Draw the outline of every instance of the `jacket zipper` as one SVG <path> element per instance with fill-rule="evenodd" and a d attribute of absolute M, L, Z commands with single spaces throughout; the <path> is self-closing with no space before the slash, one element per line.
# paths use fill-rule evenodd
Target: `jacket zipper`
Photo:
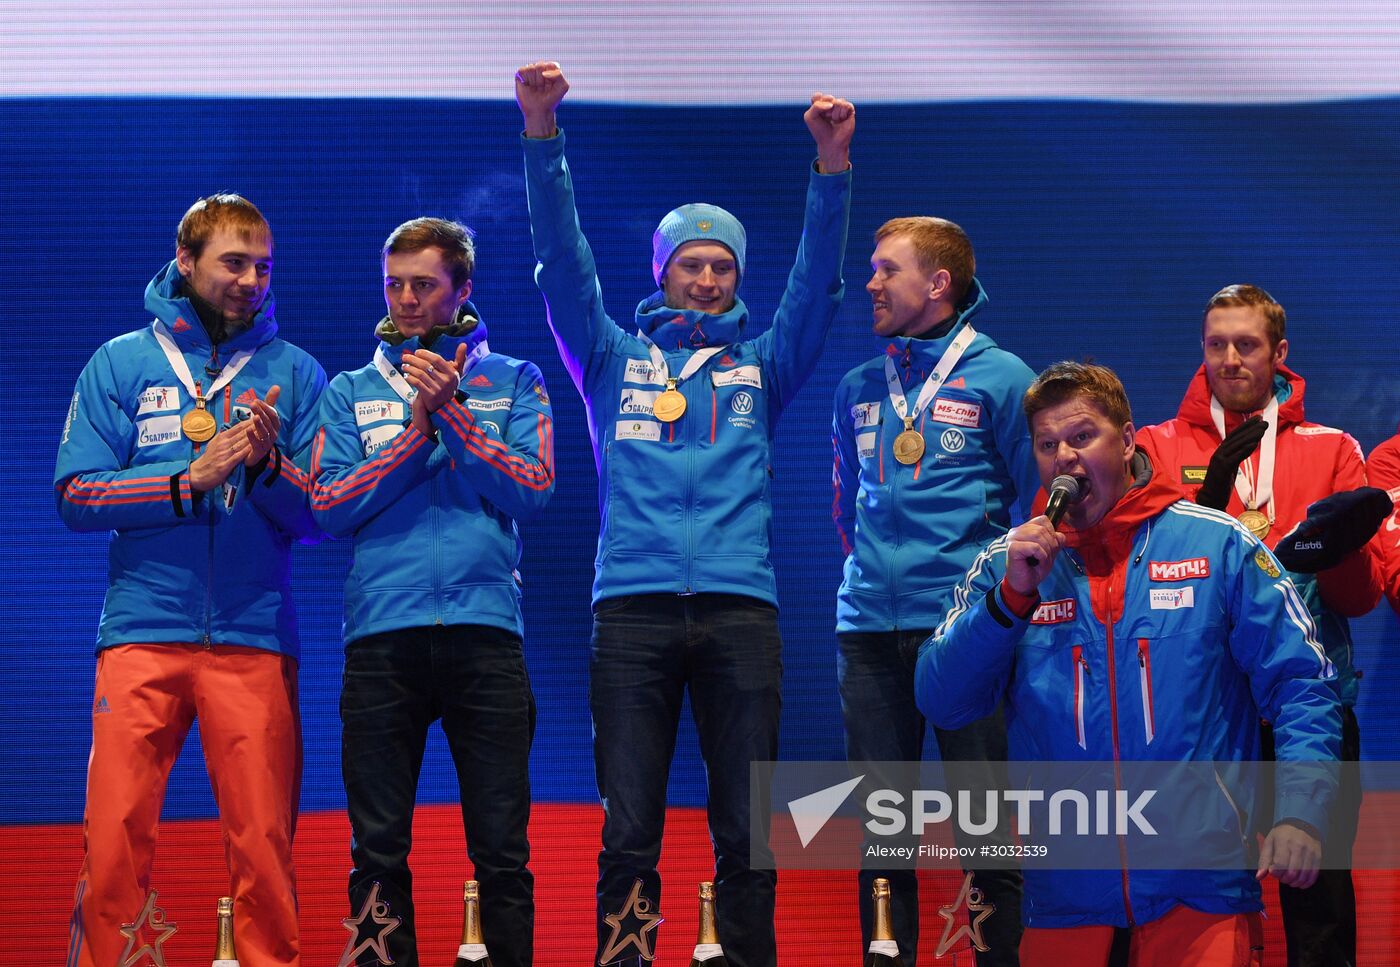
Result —
<path fill-rule="evenodd" d="M 1113 597 L 1113 584 L 1110 576 L 1107 586 L 1106 615 L 1106 640 L 1112 740 L 1113 750 L 1115 795 L 1123 789 L 1121 773 L 1116 678 L 1117 671 L 1113 630 L 1114 616 L 1112 609 Z M 1125 833 L 1117 835 L 1120 858 L 1122 893 L 1129 928 L 1136 926 L 1131 904 Z"/>
<path fill-rule="evenodd" d="M 212 502 L 215 498 L 214 492 L 204 494 L 204 499 L 211 501 L 211 510 L 209 514 L 208 537 L 208 552 L 204 593 L 205 607 L 205 627 L 202 641 L 203 647 L 207 650 L 212 648 L 212 584 L 215 579 L 214 569 L 215 555 L 215 528 L 217 517 L 212 511 Z M 217 362 L 217 347 L 215 347 L 212 359 Z M 229 389 L 225 388 L 226 408 Z M 196 446 L 196 450 L 202 450 L 202 444 Z"/>
<path fill-rule="evenodd" d="M 439 512 L 439 475 L 435 474 L 430 481 L 430 503 L 432 546 L 432 574 L 434 625 L 444 625 L 441 603 L 440 533 Z"/>
<path fill-rule="evenodd" d="M 1083 657 L 1083 646 L 1076 645 L 1072 649 L 1072 654 L 1074 670 L 1073 701 L 1076 742 L 1081 749 L 1087 750 L 1083 716 L 1087 667 L 1087 663 Z"/>
<path fill-rule="evenodd" d="M 694 578 L 694 504 L 696 488 L 695 483 L 695 447 L 697 443 L 693 428 L 696 421 L 691 420 L 683 429 L 682 446 L 686 449 L 687 467 L 687 476 L 685 500 L 685 524 L 687 551 L 686 558 L 686 574 L 682 594 L 690 595 L 695 593 L 692 587 Z M 688 403 L 695 394 L 691 392 L 685 395 Z M 675 423 L 672 422 L 672 439 L 674 441 Z M 694 380 L 687 380 L 685 385 L 693 384 Z"/>
<path fill-rule="evenodd" d="M 1238 835 L 1247 855 L 1251 854 L 1249 838 L 1245 830 L 1245 817 L 1243 812 L 1236 803 L 1218 770 L 1213 768 L 1215 782 L 1225 798 L 1233 813 L 1236 823 Z"/>
<path fill-rule="evenodd" d="M 1138 659 L 1140 674 L 1140 687 L 1145 735 L 1146 743 L 1150 745 L 1155 737 L 1155 726 L 1153 705 L 1149 638 L 1140 638 L 1138 642 Z"/>
<path fill-rule="evenodd" d="M 215 531 L 216 515 L 210 511 L 208 529 L 208 552 L 205 587 L 205 626 L 202 645 L 209 650 L 212 646 L 212 584 L 215 578 L 214 572 L 215 550 Z M 212 493 L 205 493 L 204 500 L 214 500 Z"/>

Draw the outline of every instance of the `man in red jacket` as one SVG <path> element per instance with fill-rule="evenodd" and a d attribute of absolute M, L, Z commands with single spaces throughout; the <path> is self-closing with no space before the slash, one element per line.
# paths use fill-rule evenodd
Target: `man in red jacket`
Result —
<path fill-rule="evenodd" d="M 1400 614 L 1400 432 L 1374 448 L 1368 460 L 1367 467 L 1368 479 L 1372 486 L 1387 490 L 1390 496 L 1397 504 L 1391 516 L 1387 519 L 1378 536 L 1383 561 L 1384 593 L 1391 606 Z"/>
<path fill-rule="evenodd" d="M 1331 682 L 1342 702 L 1342 760 L 1359 759 L 1359 733 L 1354 711 L 1358 685 L 1347 618 L 1364 615 L 1378 603 L 1381 590 L 1381 564 L 1375 541 L 1365 542 L 1375 531 L 1374 490 L 1329 501 L 1325 522 L 1309 514 L 1310 505 L 1337 494 L 1367 487 L 1366 472 L 1358 442 L 1341 430 L 1308 422 L 1304 415 L 1304 380 L 1286 366 L 1285 310 L 1265 291 L 1252 285 L 1231 285 L 1216 293 L 1207 304 L 1202 330 L 1204 361 L 1190 383 L 1175 419 L 1139 431 L 1137 443 L 1163 472 L 1173 474 L 1189 498 L 1231 513 L 1278 554 L 1303 596 L 1338 676 Z M 1290 965 L 1335 965 L 1355 963 L 1355 900 L 1349 871 L 1360 804 L 1360 786 L 1354 770 L 1345 770 L 1324 838 L 1324 862 L 1317 883 L 1305 890 L 1279 885 Z M 1295 540 L 1294 528 L 1303 534 L 1327 526 L 1317 539 Z M 1355 550 L 1318 555 L 1317 547 L 1356 546 Z M 1297 558 L 1284 553 L 1295 545 L 1304 550 Z M 1266 730 L 1265 751 L 1272 748 L 1272 734 Z"/>

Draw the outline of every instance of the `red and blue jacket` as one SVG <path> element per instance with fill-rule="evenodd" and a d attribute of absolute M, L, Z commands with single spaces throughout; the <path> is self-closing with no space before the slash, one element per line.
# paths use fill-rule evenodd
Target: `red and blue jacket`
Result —
<path fill-rule="evenodd" d="M 748 311 L 741 300 L 722 315 L 666 307 L 659 291 L 637 306 L 634 325 L 662 351 L 672 376 L 678 374 L 695 351 L 710 346 L 726 347 L 678 387 L 688 405 L 682 418 L 668 424 L 655 419 L 651 406 L 666 386 L 653 369 L 647 340 L 618 326 L 604 308 L 593 254 L 579 226 L 562 133 L 551 139 L 522 139 L 537 281 L 547 301 L 548 317 L 564 362 L 587 407 L 599 483 L 600 527 L 593 599 L 645 593 L 730 593 L 778 604 L 771 555 L 771 483 L 777 418 L 814 370 L 845 290 L 841 274 L 849 215 L 851 173 L 810 174 L 802 239 L 770 330 L 751 338 Z"/>
<path fill-rule="evenodd" d="M 398 396 L 374 364 L 335 376 L 323 397 L 312 455 L 312 506 L 317 522 L 333 537 L 353 536 L 353 556 L 344 591 L 344 639 L 347 643 L 370 634 L 437 624 L 485 624 L 523 635 L 518 571 L 522 548 L 515 522 L 535 516 L 549 501 L 555 486 L 552 409 L 539 370 L 532 363 L 489 352 L 468 369 L 455 397 L 430 416 L 437 435 L 431 440 L 410 423 L 410 405 Z M 449 360 L 464 341 L 470 351 L 487 338 L 486 326 L 480 322 L 467 336 L 441 335 L 430 348 Z M 405 352 L 419 348 L 419 338 L 384 347 L 389 361 L 397 368 Z"/>
<path fill-rule="evenodd" d="M 1040 486 L 1020 401 L 1035 375 L 1018 357 L 1002 349 L 980 331 L 915 424 L 927 444 L 920 461 L 907 466 L 894 459 L 894 441 L 904 424 L 889 401 L 884 359 L 892 358 L 911 404 L 957 332 L 988 300 L 975 278 L 962 310 L 947 332 L 936 338 L 895 337 L 886 345 L 885 353 L 849 371 L 836 389 L 833 422 L 833 515 L 846 557 L 837 602 L 837 632 L 874 632 L 901 629 L 933 629 L 941 622 L 951 594 L 982 547 L 1026 517 Z"/>
<path fill-rule="evenodd" d="M 1340 704 L 1326 680 L 1334 674 L 1298 592 L 1268 549 L 1231 516 L 1179 499 L 1180 493 L 1139 454 L 1137 483 L 1095 527 L 1065 531 L 1069 542 L 1038 589 L 1040 601 L 1026 618 L 1018 617 L 1003 592 L 1007 537 L 996 540 L 974 561 L 940 629 L 922 645 L 916 668 L 916 701 L 929 720 L 941 728 L 956 728 L 984 717 L 1005 699 L 1010 761 L 1233 762 L 1259 759 L 1261 714 L 1274 723 L 1278 762 L 1336 761 L 1340 740 Z M 1260 887 L 1250 870 L 1128 870 L 1026 870 L 1024 919 L 1032 927 L 1149 923 L 1180 903 L 1210 914 L 1261 910 Z M 1324 769 L 1277 783 L 1273 815 L 1324 828 L 1336 777 Z M 1256 806 L 1247 790 L 1229 796 L 1222 785 L 1218 829 L 1245 831 Z"/>
<path fill-rule="evenodd" d="M 282 388 L 276 406 L 281 422 L 278 441 L 257 476 L 237 470 L 231 480 L 239 486 L 230 504 L 221 490 L 203 495 L 190 489 L 189 465 L 202 449 L 181 432 L 181 418 L 195 403 L 172 369 L 150 325 L 113 339 L 99 348 L 80 374 L 60 441 L 54 480 L 60 517 L 77 531 L 110 531 L 110 579 L 97 639 L 98 649 L 129 643 L 193 642 L 256 647 L 297 657 L 299 649 L 289 578 L 289 549 L 293 540 L 314 540 L 319 535 L 309 509 L 306 466 L 325 375 L 310 355 L 279 338 L 271 293 L 249 328 L 214 347 L 184 292 L 181 277 L 173 260 L 147 286 L 144 306 L 166 328 L 194 376 L 208 384 L 207 371 L 241 350 L 254 349 L 253 357 L 207 406 L 221 429 L 248 415 L 252 394 L 263 399 L 274 385 Z"/>

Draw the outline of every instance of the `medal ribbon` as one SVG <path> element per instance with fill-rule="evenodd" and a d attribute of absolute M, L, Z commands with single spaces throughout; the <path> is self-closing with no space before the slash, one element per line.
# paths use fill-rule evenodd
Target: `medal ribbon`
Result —
<path fill-rule="evenodd" d="M 255 353 L 255 349 L 240 350 L 231 357 L 218 377 L 209 387 L 207 396 L 201 395 L 187 363 L 166 326 L 158 319 L 153 322 L 153 333 L 167 358 L 175 375 L 180 381 L 193 400 L 204 400 L 211 399 L 238 374 Z"/>
<path fill-rule="evenodd" d="M 888 354 L 885 358 L 885 372 L 891 405 L 908 428 L 912 428 L 912 424 L 926 408 L 933 399 L 977 334 L 970 323 L 965 323 L 960 331 L 944 351 L 931 374 L 923 384 L 912 410 L 909 409 L 906 395 L 893 360 Z"/>
<path fill-rule="evenodd" d="M 1261 414 L 1268 425 L 1260 444 L 1260 456 L 1257 476 L 1248 457 L 1241 462 L 1235 481 L 1235 488 L 1247 510 L 1256 510 L 1262 505 L 1267 505 L 1267 516 L 1272 525 L 1275 520 L 1272 489 L 1275 465 L 1278 412 L 1278 402 L 1276 398 L 1272 398 Z M 1225 419 L 1223 405 L 1212 395 L 1210 403 L 1211 416 L 1217 431 L 1223 441 L 1225 434 Z"/>
<path fill-rule="evenodd" d="M 688 358 L 675 382 L 677 387 L 693 375 L 711 358 L 727 348 L 727 344 L 714 347 L 708 347 L 697 351 Z M 654 369 L 669 389 L 673 389 L 670 385 L 670 377 L 668 364 L 661 351 L 647 335 L 639 330 L 637 336 L 648 345 L 652 364 Z"/>
<path fill-rule="evenodd" d="M 388 359 L 384 344 L 381 343 L 376 349 L 373 362 L 383 378 L 403 401 L 411 405 L 418 393 L 417 389 L 411 386 L 396 367 Z M 464 378 L 474 365 L 491 352 L 487 342 L 484 338 L 469 352 L 460 378 Z"/>

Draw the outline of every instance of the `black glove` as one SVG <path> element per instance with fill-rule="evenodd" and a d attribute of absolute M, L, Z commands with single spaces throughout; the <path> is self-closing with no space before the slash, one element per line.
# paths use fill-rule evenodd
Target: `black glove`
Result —
<path fill-rule="evenodd" d="M 1196 496 L 1197 504 L 1224 511 L 1227 506 L 1240 464 L 1254 451 L 1269 425 L 1256 415 L 1247 419 L 1226 435 L 1211 457 L 1204 480 Z"/>
<path fill-rule="evenodd" d="M 1315 573 L 1336 566 L 1348 555 L 1365 545 L 1392 511 L 1393 503 L 1387 492 L 1373 487 L 1363 487 L 1337 493 L 1309 505 L 1307 517 L 1282 538 L 1275 549 L 1276 558 L 1289 570 L 1300 573 Z"/>

